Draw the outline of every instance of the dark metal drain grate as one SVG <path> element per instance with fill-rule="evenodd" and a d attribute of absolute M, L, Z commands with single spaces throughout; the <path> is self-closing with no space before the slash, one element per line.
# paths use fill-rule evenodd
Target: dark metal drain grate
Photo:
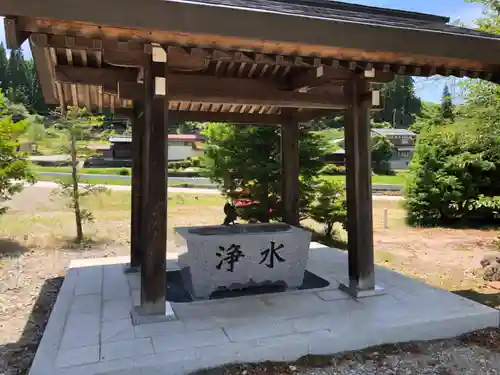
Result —
<path fill-rule="evenodd" d="M 246 296 L 286 292 L 286 287 L 281 283 L 253 287 L 237 290 L 223 290 L 212 293 L 209 299 L 221 299 Z M 171 302 L 180 303 L 188 303 L 194 301 L 191 295 L 185 288 L 182 281 L 181 272 L 177 270 L 178 271 L 168 271 L 166 276 L 167 280 L 167 300 Z M 323 288 L 329 286 L 329 282 L 326 280 L 308 271 L 305 271 L 303 284 L 298 290 L 306 290 Z"/>

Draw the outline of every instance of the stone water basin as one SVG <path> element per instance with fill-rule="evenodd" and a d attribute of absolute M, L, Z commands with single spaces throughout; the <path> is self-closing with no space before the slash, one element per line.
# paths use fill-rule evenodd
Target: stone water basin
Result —
<path fill-rule="evenodd" d="M 307 262 L 311 236 L 311 232 L 282 223 L 270 224 L 246 224 L 231 226 L 211 226 L 175 228 L 175 232 L 186 242 L 187 251 L 179 256 L 178 263 L 181 270 L 183 282 L 186 288 L 195 299 L 208 299 L 213 292 L 226 289 L 233 290 L 270 284 L 281 283 L 289 289 L 296 289 L 302 285 Z"/>
<path fill-rule="evenodd" d="M 260 224 L 244 225 L 222 226 L 200 227 L 196 228 L 188 229 L 189 233 L 194 234 L 205 236 L 214 235 L 229 235 L 233 234 L 256 233 L 273 233 L 285 231 L 290 230 L 292 226 L 285 224 L 277 223 L 279 224 Z"/>

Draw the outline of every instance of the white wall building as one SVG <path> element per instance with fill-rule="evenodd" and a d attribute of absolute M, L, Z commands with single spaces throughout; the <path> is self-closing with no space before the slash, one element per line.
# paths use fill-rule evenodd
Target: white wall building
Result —
<path fill-rule="evenodd" d="M 204 139 L 202 136 L 195 134 L 168 134 L 168 161 L 179 161 L 203 155 L 203 147 Z M 130 136 L 114 136 L 109 138 L 111 145 L 110 150 L 105 150 L 103 155 L 104 157 L 117 160 L 122 159 L 131 159 L 132 157 L 131 143 L 132 139 Z"/>

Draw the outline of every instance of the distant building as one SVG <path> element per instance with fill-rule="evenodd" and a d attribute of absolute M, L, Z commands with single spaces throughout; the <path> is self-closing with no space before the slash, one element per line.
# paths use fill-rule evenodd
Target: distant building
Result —
<path fill-rule="evenodd" d="M 413 155 L 414 150 L 417 137 L 417 134 L 411 131 L 404 129 L 381 128 L 381 129 L 371 129 L 372 137 L 376 134 L 386 136 L 394 146 L 395 150 L 390 161 L 391 167 L 393 169 L 407 169 Z"/>
<path fill-rule="evenodd" d="M 179 161 L 203 155 L 203 145 L 205 140 L 202 136 L 194 134 L 168 134 L 168 161 Z M 113 136 L 108 139 L 112 146 L 108 150 L 104 150 L 103 155 L 104 158 L 110 158 L 115 160 L 132 159 L 132 151 L 131 146 L 132 138 L 129 136 Z"/>
<path fill-rule="evenodd" d="M 371 132 L 372 137 L 377 134 L 386 136 L 394 146 L 395 150 L 390 161 L 391 167 L 393 169 L 407 169 L 414 152 L 417 134 L 408 130 L 404 129 L 381 128 L 379 129 L 372 129 Z M 326 161 L 339 165 L 345 165 L 345 142 L 343 138 L 331 141 L 333 142 L 330 142 L 337 145 L 342 148 L 328 155 L 327 156 Z"/>

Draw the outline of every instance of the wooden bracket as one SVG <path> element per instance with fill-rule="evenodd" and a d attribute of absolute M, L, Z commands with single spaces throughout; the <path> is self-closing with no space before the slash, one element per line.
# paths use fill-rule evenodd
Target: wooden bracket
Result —
<path fill-rule="evenodd" d="M 19 22 L 17 17 L 6 17 L 4 20 L 6 43 L 8 49 L 19 49 L 27 38 L 28 38 L 30 33 L 20 30 Z"/>

